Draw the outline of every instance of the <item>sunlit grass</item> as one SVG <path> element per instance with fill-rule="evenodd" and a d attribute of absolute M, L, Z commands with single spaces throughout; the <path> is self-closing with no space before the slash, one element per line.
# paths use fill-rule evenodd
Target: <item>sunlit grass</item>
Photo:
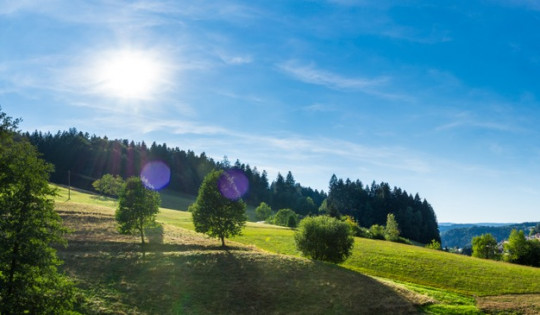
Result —
<path fill-rule="evenodd" d="M 420 247 L 383 241 L 356 238 L 352 256 L 342 264 L 343 267 L 369 275 L 392 280 L 401 283 L 411 290 L 433 298 L 438 303 L 423 306 L 424 311 L 435 314 L 476 314 L 478 311 L 475 305 L 475 296 L 484 296 L 508 294 L 540 293 L 540 269 L 452 254 Z M 296 256 L 301 256 L 294 244 L 294 230 L 287 228 L 264 224 L 248 222 L 241 236 L 237 236 L 229 240 L 249 245 L 253 245 L 270 252 Z M 190 212 L 162 209 L 157 217 L 157 221 L 194 231 Z M 72 200 L 115 208 L 114 201 L 101 199 L 83 194 L 72 196 Z"/>

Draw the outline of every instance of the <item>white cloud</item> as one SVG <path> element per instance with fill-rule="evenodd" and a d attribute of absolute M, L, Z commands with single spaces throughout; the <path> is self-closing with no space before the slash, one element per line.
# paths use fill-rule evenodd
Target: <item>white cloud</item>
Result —
<path fill-rule="evenodd" d="M 302 65 L 295 61 L 289 61 L 278 65 L 278 66 L 282 71 L 303 82 L 324 86 L 335 89 L 351 89 L 366 90 L 372 87 L 379 86 L 387 82 L 388 78 L 383 77 L 374 79 L 358 78 L 349 78 L 330 72 L 318 69 L 311 65 Z"/>

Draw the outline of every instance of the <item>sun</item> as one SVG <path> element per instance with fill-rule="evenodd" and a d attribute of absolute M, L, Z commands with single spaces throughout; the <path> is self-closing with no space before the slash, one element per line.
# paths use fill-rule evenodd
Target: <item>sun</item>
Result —
<path fill-rule="evenodd" d="M 122 50 L 112 51 L 101 54 L 96 62 L 93 73 L 95 85 L 95 88 L 98 92 L 107 96 L 123 99 L 150 99 L 154 97 L 157 91 L 164 87 L 166 83 L 166 67 L 155 54 L 144 51 L 126 49 Z"/>

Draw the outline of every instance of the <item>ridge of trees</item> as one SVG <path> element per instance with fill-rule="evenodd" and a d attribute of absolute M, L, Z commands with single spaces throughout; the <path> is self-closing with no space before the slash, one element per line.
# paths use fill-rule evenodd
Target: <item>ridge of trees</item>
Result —
<path fill-rule="evenodd" d="M 388 183 L 377 184 L 373 182 L 369 185 L 364 186 L 360 180 L 355 181 L 338 179 L 334 174 L 330 181 L 329 193 L 327 198 L 325 211 L 332 216 L 350 215 L 361 227 L 371 227 L 375 225 L 385 226 L 389 213 L 393 215 L 399 226 L 401 236 L 405 238 L 426 244 L 433 240 L 440 242 L 440 238 L 436 216 L 432 207 L 425 199 L 421 199 L 418 194 L 412 195 L 397 187 L 391 189 Z"/>
<path fill-rule="evenodd" d="M 199 155 L 190 150 L 183 150 L 154 142 L 148 147 L 144 141 L 136 143 L 127 139 L 114 140 L 81 132 L 72 127 L 67 131 L 59 131 L 55 134 L 36 132 L 24 134 L 41 153 L 44 159 L 55 165 L 56 170 L 51 177 L 51 181 L 62 184 L 68 184 L 68 170 L 71 175 L 71 185 L 86 189 L 92 189 L 92 183 L 106 174 L 119 175 L 123 178 L 138 175 L 147 161 L 160 160 L 169 165 L 171 172 L 170 182 L 167 188 L 173 191 L 196 196 L 205 176 L 213 170 L 236 168 L 242 170 L 250 183 L 249 191 L 241 198 L 249 205 L 256 206 L 265 201 L 273 210 L 290 208 L 301 217 L 318 214 L 322 212 L 333 216 L 350 215 L 360 226 L 369 227 L 375 224 L 384 225 L 388 214 L 393 213 L 401 231 L 401 236 L 423 243 L 428 243 L 433 239 L 440 241 L 436 218 L 432 207 L 425 199 L 421 200 L 417 193 L 414 197 L 398 187 L 390 188 L 389 184 L 383 182 L 379 184 L 373 183 L 369 186 L 364 186 L 359 180 L 355 181 L 337 179 L 335 175 L 330 179 L 329 194 L 298 184 L 290 171 L 284 177 L 280 172 L 274 181 L 270 183 L 267 172 L 236 161 L 233 165 L 225 157 L 223 161 L 216 161 L 206 156 L 204 152 Z"/>
<path fill-rule="evenodd" d="M 255 167 L 241 163 L 237 160 L 233 165 L 226 158 L 222 161 L 216 161 L 206 156 L 204 152 L 199 155 L 190 150 L 185 151 L 177 147 L 172 147 L 154 142 L 148 147 L 144 141 L 136 143 L 132 140 L 120 139 L 111 140 L 106 137 L 101 137 L 81 132 L 73 127 L 67 131 L 59 131 L 55 134 L 38 132 L 24 134 L 30 141 L 41 152 L 44 159 L 55 165 L 55 171 L 51 176 L 51 181 L 60 184 L 68 184 L 68 170 L 71 174 L 71 185 L 81 188 L 91 190 L 93 182 L 106 174 L 119 175 L 123 178 L 139 175 L 142 168 L 146 162 L 154 160 L 161 160 L 169 166 L 171 171 L 171 178 L 167 189 L 191 195 L 196 196 L 205 176 L 213 170 L 234 168 L 242 170 L 250 182 L 250 189 L 242 199 L 251 205 L 257 205 L 261 202 L 265 202 L 275 209 L 290 208 L 301 215 L 316 214 L 321 203 L 326 197 L 325 193 L 308 187 L 304 187 L 295 181 L 291 171 L 284 177 L 279 173 L 275 182 L 269 183 L 267 171 L 260 171 Z"/>

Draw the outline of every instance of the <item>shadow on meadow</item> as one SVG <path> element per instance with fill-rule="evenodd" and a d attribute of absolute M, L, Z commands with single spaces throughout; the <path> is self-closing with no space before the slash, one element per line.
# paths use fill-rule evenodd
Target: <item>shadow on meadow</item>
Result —
<path fill-rule="evenodd" d="M 81 293 L 77 309 L 82 313 L 97 314 L 286 314 L 413 314 L 418 312 L 415 306 L 395 290 L 374 279 L 338 266 L 289 256 L 269 254 L 250 247 L 230 242 L 228 248 L 222 248 L 218 241 L 184 229 L 163 225 L 156 226 L 148 233 L 150 242 L 146 248 L 146 259 L 141 259 L 140 246 L 137 235 L 119 235 L 112 215 L 85 214 L 75 210 L 70 214 L 68 210 L 62 213 L 65 225 L 74 231 L 68 236 L 69 246 L 59 250 L 59 257 L 65 261 L 62 269 L 76 281 Z"/>

